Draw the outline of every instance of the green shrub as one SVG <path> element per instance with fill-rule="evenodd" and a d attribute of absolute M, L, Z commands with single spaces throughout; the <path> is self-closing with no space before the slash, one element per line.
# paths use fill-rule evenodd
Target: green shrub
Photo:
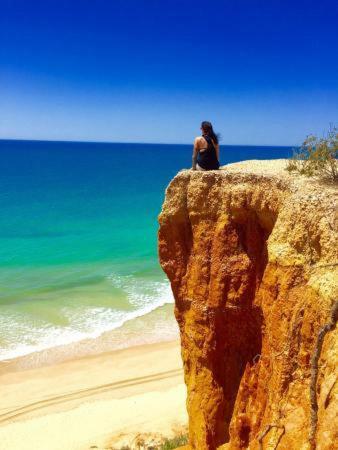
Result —
<path fill-rule="evenodd" d="M 337 163 L 338 151 L 338 129 L 335 127 L 331 127 L 324 138 L 318 138 L 313 135 L 308 136 L 304 141 L 301 147 L 297 150 L 295 150 L 293 156 L 288 162 L 286 169 L 291 172 L 295 171 L 303 175 L 310 176 L 320 176 L 336 182 L 338 181 L 338 167 Z"/>
<path fill-rule="evenodd" d="M 179 435 L 172 439 L 165 439 L 165 440 L 159 449 L 160 450 L 171 450 L 176 449 L 176 448 L 187 444 L 188 442 L 188 436 L 186 435 Z"/>
<path fill-rule="evenodd" d="M 188 436 L 186 435 L 181 434 L 171 439 L 166 438 L 160 446 L 154 445 L 156 446 L 146 446 L 145 448 L 149 449 L 150 450 L 173 450 L 177 448 L 178 447 L 186 445 L 188 442 Z M 130 450 L 132 449 L 128 446 L 124 446 L 119 449 L 120 450 Z M 143 445 L 142 445 L 137 448 L 144 448 Z M 118 449 L 112 448 L 110 449 L 112 450 L 116 450 Z"/>

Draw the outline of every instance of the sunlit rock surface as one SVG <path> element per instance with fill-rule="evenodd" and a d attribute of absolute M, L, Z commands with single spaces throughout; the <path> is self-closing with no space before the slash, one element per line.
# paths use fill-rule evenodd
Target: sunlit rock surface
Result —
<path fill-rule="evenodd" d="M 176 303 L 175 314 L 180 328 L 182 353 L 187 389 L 190 447 L 198 450 L 223 448 L 230 449 L 333 449 L 337 436 L 337 339 L 332 308 L 337 298 L 337 247 L 335 215 L 336 191 L 333 185 L 289 174 L 284 170 L 285 160 L 250 161 L 224 166 L 223 170 L 209 172 L 181 171 L 168 186 L 159 222 L 159 253 L 161 265 L 170 280 Z M 322 334 L 322 348 L 318 340 L 319 331 L 327 322 L 332 324 Z M 318 372 L 314 355 L 317 350 Z"/>

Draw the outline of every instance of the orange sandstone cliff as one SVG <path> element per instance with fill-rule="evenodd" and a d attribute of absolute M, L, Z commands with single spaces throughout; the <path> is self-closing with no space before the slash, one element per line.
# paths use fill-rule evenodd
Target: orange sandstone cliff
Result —
<path fill-rule="evenodd" d="M 229 449 L 334 449 L 337 441 L 337 340 L 335 325 L 337 318 L 337 248 L 335 215 L 336 191 L 332 185 L 289 174 L 284 169 L 286 160 L 250 161 L 227 165 L 221 171 L 201 172 L 183 170 L 169 184 L 159 221 L 159 253 L 161 265 L 170 280 L 175 299 L 175 314 L 180 328 L 182 357 L 184 365 L 189 421 L 189 448 L 200 450 Z"/>

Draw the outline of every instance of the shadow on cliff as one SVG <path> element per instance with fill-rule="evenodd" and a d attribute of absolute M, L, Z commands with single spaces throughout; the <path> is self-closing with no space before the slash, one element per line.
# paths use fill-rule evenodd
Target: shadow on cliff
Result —
<path fill-rule="evenodd" d="M 211 275 L 217 279 L 218 291 L 221 295 L 217 302 L 218 307 L 214 308 L 214 323 L 211 327 L 213 334 L 212 340 L 214 344 L 204 362 L 207 368 L 212 371 L 214 383 L 222 388 L 222 397 L 217 414 L 216 427 L 209 439 L 214 442 L 209 442 L 210 448 L 216 447 L 229 440 L 229 427 L 242 377 L 248 364 L 252 366 L 255 360 L 255 356 L 261 354 L 262 340 L 263 314 L 259 306 L 255 304 L 255 298 L 261 282 L 268 261 L 267 248 L 267 240 L 271 231 L 263 228 L 259 223 L 256 214 L 251 214 L 242 221 L 227 223 L 217 235 L 218 251 L 213 248 L 214 255 L 220 252 L 217 267 L 211 267 Z M 241 438 L 244 447 L 248 441 L 250 429 L 243 426 Z M 214 297 L 210 292 L 209 297 Z"/>
<path fill-rule="evenodd" d="M 186 245 L 194 241 L 194 237 L 187 238 L 187 231 L 190 227 L 185 226 L 185 238 L 179 247 L 181 252 L 176 251 L 176 255 L 186 255 L 181 270 L 183 277 L 169 277 L 178 282 L 172 284 L 176 301 L 175 314 L 181 330 L 182 354 L 188 391 L 188 409 L 192 430 L 199 430 L 198 434 L 190 436 L 194 448 L 205 448 L 214 449 L 229 440 L 229 429 L 240 384 L 247 365 L 253 365 L 255 356 L 261 354 L 263 318 L 260 306 L 254 302 L 268 261 L 267 248 L 267 240 L 273 228 L 262 227 L 255 212 L 246 211 L 245 215 L 236 215 L 219 219 L 216 228 L 210 231 L 198 218 L 191 226 L 191 233 L 204 238 L 204 245 L 187 250 Z M 243 426 L 240 439 L 244 447 L 249 438 L 250 428 Z"/>

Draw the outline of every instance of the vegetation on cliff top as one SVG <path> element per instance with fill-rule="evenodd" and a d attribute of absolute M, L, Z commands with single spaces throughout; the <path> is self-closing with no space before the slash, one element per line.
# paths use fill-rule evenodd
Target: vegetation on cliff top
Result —
<path fill-rule="evenodd" d="M 290 172 L 297 172 L 303 175 L 310 176 L 316 176 L 316 175 L 338 182 L 338 166 L 337 162 L 338 152 L 338 128 L 332 125 L 329 130 L 323 138 L 319 138 L 313 135 L 307 136 L 300 148 L 295 151 L 286 168 Z"/>
<path fill-rule="evenodd" d="M 171 439 L 165 438 L 162 443 L 157 445 L 155 444 L 150 444 L 141 439 L 141 440 L 137 441 L 133 447 L 139 450 L 172 450 L 177 448 L 183 446 L 188 443 L 188 436 L 185 434 L 180 434 Z M 128 446 L 122 446 L 119 450 L 132 450 L 132 447 Z M 118 450 L 116 449 L 112 448 L 112 450 Z"/>

